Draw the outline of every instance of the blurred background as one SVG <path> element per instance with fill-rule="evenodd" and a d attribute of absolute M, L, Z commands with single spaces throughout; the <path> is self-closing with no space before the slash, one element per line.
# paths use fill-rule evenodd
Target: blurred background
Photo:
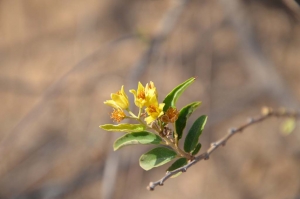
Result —
<path fill-rule="evenodd" d="M 88 0 L 0 0 L 0 101 L 0 199 L 52 199 L 56 198 L 77 199 L 100 199 L 179 198 L 192 199 L 197 198 L 300 199 L 300 134 L 298 126 L 290 136 L 283 135 L 280 130 L 282 119 L 273 118 L 249 128 L 232 138 L 227 144 L 214 152 L 209 161 L 202 161 L 177 178 L 168 180 L 163 187 L 158 187 L 152 193 L 146 190 L 147 183 L 157 180 L 163 176 L 168 165 L 145 172 L 139 166 L 138 157 L 152 146 L 132 146 L 113 153 L 112 142 L 122 134 L 102 131 L 98 125 L 111 122 L 110 117 L 111 108 L 102 104 L 124 84 L 125 90 L 136 89 L 138 80 L 144 84 L 152 80 L 158 89 L 160 101 L 174 87 L 190 77 L 197 77 L 195 82 L 178 101 L 179 108 L 190 102 L 201 100 L 203 105 L 192 115 L 188 128 L 196 117 L 202 114 L 208 114 L 208 124 L 201 137 L 202 153 L 209 147 L 210 143 L 223 136 L 229 128 L 240 126 L 251 116 L 259 115 L 262 106 L 283 107 L 298 111 L 300 107 L 300 8 L 294 0 Z"/>

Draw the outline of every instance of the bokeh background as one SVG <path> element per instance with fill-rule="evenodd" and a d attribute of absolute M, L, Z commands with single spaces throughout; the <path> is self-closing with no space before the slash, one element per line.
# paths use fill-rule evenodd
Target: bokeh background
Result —
<path fill-rule="evenodd" d="M 290 136 L 283 135 L 280 130 L 282 119 L 271 119 L 251 127 L 234 137 L 223 147 L 214 152 L 209 161 L 202 161 L 177 178 L 168 180 L 163 187 L 158 187 L 152 192 L 147 191 L 146 187 L 150 181 L 156 181 L 164 175 L 167 165 L 145 172 L 138 165 L 138 157 L 152 147 L 148 146 L 132 146 L 113 153 L 112 142 L 122 134 L 102 131 L 98 125 L 111 122 L 110 117 L 111 108 L 104 105 L 103 101 L 109 99 L 110 95 L 124 85 L 126 90 L 136 89 L 138 80 L 144 84 L 152 80 L 158 89 L 160 101 L 174 87 L 190 77 L 197 77 L 196 81 L 184 94 L 178 102 L 179 108 L 190 102 L 200 100 L 204 103 L 194 114 L 188 126 L 201 114 L 208 114 L 208 123 L 201 138 L 202 147 L 201 152 L 208 148 L 211 142 L 223 136 L 228 129 L 243 124 L 248 117 L 258 115 L 262 106 L 283 107 L 293 110 L 299 110 L 300 100 L 300 8 L 294 0 L 100 0 L 0 0 L 0 7 L 0 199 L 52 199 L 56 198 L 75 199 L 102 199 L 179 198 L 192 199 L 197 198 L 250 199 L 254 198 L 273 199 L 300 199 L 300 134 L 298 126 Z"/>

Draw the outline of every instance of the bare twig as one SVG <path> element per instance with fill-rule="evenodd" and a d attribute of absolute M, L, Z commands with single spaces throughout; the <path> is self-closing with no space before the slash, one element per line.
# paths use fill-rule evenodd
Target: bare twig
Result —
<path fill-rule="evenodd" d="M 148 187 L 147 188 L 148 190 L 153 191 L 155 187 L 159 185 L 162 186 L 164 182 L 172 176 L 180 172 L 186 172 L 188 168 L 200 161 L 203 160 L 208 160 L 211 153 L 213 153 L 217 148 L 221 146 L 225 146 L 226 142 L 234 135 L 237 133 L 241 132 L 245 129 L 252 125 L 263 121 L 269 118 L 274 117 L 289 117 L 300 118 L 300 113 L 298 112 L 288 111 L 284 109 L 274 110 L 273 110 L 269 108 L 263 108 L 262 111 L 262 115 L 256 118 L 249 118 L 247 122 L 237 128 L 231 128 L 226 135 L 217 141 L 212 143 L 207 151 L 196 157 L 186 165 L 177 169 L 172 171 L 168 171 L 164 177 L 159 180 L 154 182 L 150 182 Z"/>

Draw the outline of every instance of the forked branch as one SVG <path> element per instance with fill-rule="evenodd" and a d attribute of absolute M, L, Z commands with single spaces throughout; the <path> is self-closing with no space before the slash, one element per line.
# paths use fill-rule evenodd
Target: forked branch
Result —
<path fill-rule="evenodd" d="M 237 128 L 231 128 L 226 135 L 217 141 L 212 143 L 211 144 L 207 151 L 198 156 L 193 160 L 191 161 L 186 165 L 175 170 L 167 172 L 164 177 L 163 177 L 157 181 L 153 182 L 150 182 L 149 186 L 147 188 L 148 190 L 153 191 L 155 187 L 159 185 L 162 186 L 166 180 L 170 178 L 172 176 L 180 172 L 186 172 L 188 168 L 200 161 L 209 159 L 210 154 L 214 151 L 220 146 L 225 146 L 226 142 L 234 135 L 237 133 L 241 132 L 245 129 L 252 125 L 263 121 L 269 118 L 274 117 L 290 117 L 298 119 L 300 118 L 300 114 L 299 112 L 291 111 L 287 111 L 286 109 L 282 109 L 274 110 L 270 108 L 264 107 L 262 111 L 261 115 L 255 118 L 249 118 L 247 122 Z"/>

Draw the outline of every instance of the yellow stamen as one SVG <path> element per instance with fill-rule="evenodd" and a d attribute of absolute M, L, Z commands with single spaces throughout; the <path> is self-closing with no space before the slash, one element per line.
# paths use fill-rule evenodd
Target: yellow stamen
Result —
<path fill-rule="evenodd" d="M 145 96 L 145 92 L 143 91 L 141 91 L 137 96 L 138 99 L 145 99 L 146 97 Z"/>
<path fill-rule="evenodd" d="M 114 109 L 112 113 L 111 114 L 111 119 L 115 120 L 114 121 L 119 123 L 120 121 L 124 119 L 126 115 L 125 114 L 121 109 Z"/>
<path fill-rule="evenodd" d="M 149 113 L 153 113 L 157 111 L 155 106 L 150 105 L 148 108 L 148 111 Z"/>

